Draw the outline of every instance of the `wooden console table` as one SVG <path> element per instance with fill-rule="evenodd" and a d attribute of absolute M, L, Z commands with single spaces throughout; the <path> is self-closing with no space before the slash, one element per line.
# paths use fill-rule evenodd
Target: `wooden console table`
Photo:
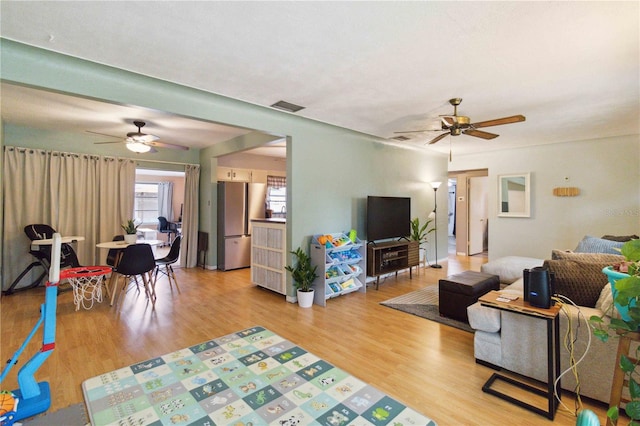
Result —
<path fill-rule="evenodd" d="M 481 305 L 546 320 L 547 328 L 547 387 L 546 391 L 495 372 L 482 387 L 483 391 L 553 420 L 559 404 L 555 397 L 555 383 L 557 379 L 558 397 L 561 398 L 561 383 L 558 378 L 560 374 L 560 355 L 559 322 L 558 316 L 560 309 L 559 305 L 554 305 L 547 309 L 534 307 L 520 297 L 516 300 L 505 302 L 497 300 L 501 295 L 499 291 L 492 291 L 479 298 Z M 534 394 L 547 397 L 548 407 L 547 411 L 491 388 L 495 380 L 500 380 Z"/>
<path fill-rule="evenodd" d="M 393 272 L 397 275 L 397 271 L 409 268 L 410 278 L 412 278 L 412 267 L 419 265 L 419 242 L 415 241 L 391 241 L 380 243 L 369 243 L 367 251 L 367 275 L 376 277 L 376 290 L 379 286 L 379 277 L 384 274 Z"/>

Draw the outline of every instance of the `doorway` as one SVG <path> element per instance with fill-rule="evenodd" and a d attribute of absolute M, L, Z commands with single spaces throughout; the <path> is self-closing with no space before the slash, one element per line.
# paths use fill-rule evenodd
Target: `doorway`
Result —
<path fill-rule="evenodd" d="M 454 171 L 449 172 L 449 225 L 450 253 L 461 256 L 488 255 L 488 169 L 480 169 L 476 170 Z"/>

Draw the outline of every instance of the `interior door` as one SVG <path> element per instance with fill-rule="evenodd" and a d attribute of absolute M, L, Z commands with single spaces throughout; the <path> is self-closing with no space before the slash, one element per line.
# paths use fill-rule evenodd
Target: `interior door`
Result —
<path fill-rule="evenodd" d="M 488 226 L 487 222 L 488 214 L 488 204 L 487 200 L 488 188 L 488 177 L 484 176 L 480 177 L 468 177 L 468 216 L 469 230 L 468 235 L 469 241 L 469 255 L 482 253 L 485 249 L 485 243 L 488 233 Z"/>

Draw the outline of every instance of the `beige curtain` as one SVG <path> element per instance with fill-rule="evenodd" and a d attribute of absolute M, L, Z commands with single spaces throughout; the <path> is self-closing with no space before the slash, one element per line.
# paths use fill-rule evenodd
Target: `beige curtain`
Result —
<path fill-rule="evenodd" d="M 34 260 L 28 253 L 30 242 L 23 230 L 26 225 L 38 223 L 52 223 L 51 211 L 47 208 L 50 204 L 49 179 L 49 167 L 50 157 L 46 151 L 11 147 L 7 146 L 4 150 L 4 162 L 3 191 L 4 195 L 2 281 L 2 289 L 6 290 L 17 276 Z M 32 273 L 27 276 L 17 285 L 22 286 L 27 284 L 39 276 Z M 39 274 L 42 270 L 38 267 L 35 272 Z"/>
<path fill-rule="evenodd" d="M 98 188 L 97 207 L 98 205 L 97 236 L 98 242 L 111 241 L 115 235 L 123 234 L 121 224 L 132 218 L 134 206 L 135 188 L 135 161 L 128 159 L 122 159 L 111 157 L 102 157 L 99 162 L 98 174 L 100 184 Z M 96 249 L 97 256 L 95 262 L 97 264 L 105 264 L 107 250 Z"/>
<path fill-rule="evenodd" d="M 37 223 L 49 224 L 64 236 L 79 235 L 86 239 L 74 246 L 81 264 L 90 265 L 103 263 L 96 256 L 95 243 L 110 240 L 120 231 L 120 224 L 132 215 L 135 180 L 135 164 L 133 160 L 107 159 L 91 155 L 63 153 L 6 146 L 4 150 L 4 213 L 2 289 L 8 288 L 18 275 L 34 260 L 28 253 L 30 243 L 23 230 L 26 225 Z M 37 268 L 19 283 L 17 288 L 27 285 L 35 279 L 42 268 Z"/>
<path fill-rule="evenodd" d="M 197 253 L 199 217 L 199 189 L 200 165 L 187 165 L 185 168 L 185 190 L 182 223 L 182 231 L 183 239 L 181 245 L 180 266 L 185 267 L 195 267 L 197 264 L 198 251 Z"/>
<path fill-rule="evenodd" d="M 50 172 L 51 180 L 50 184 L 51 194 L 51 200 L 50 207 L 52 215 L 51 225 L 64 236 L 71 235 L 83 236 L 85 240 L 76 244 L 74 248 L 82 265 L 93 265 L 96 239 L 97 205 L 97 173 L 98 157 L 84 154 L 74 154 L 58 152 L 51 152 Z"/>

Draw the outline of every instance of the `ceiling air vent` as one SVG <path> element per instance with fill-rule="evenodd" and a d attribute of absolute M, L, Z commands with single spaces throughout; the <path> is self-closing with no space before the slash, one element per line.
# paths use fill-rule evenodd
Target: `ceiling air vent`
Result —
<path fill-rule="evenodd" d="M 293 113 L 297 112 L 305 108 L 301 106 L 281 100 L 271 105 L 271 107 L 279 109 L 285 111 Z"/>
<path fill-rule="evenodd" d="M 410 139 L 409 137 L 403 136 L 397 136 L 390 139 L 392 139 L 398 141 L 406 141 Z"/>

